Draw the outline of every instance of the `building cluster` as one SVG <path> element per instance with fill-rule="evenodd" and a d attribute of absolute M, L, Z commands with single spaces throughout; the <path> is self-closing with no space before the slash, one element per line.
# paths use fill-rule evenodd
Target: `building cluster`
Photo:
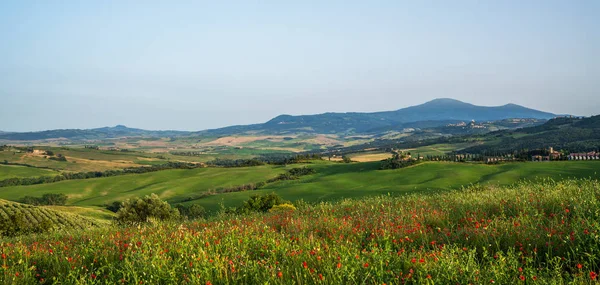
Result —
<path fill-rule="evenodd" d="M 533 155 L 532 157 L 532 161 L 545 161 L 556 160 L 560 160 L 560 159 L 562 155 L 560 152 L 554 150 L 553 147 L 550 147 L 549 150 L 548 155 Z"/>
<path fill-rule="evenodd" d="M 596 152 L 589 152 L 585 153 L 572 153 L 568 155 L 568 159 L 571 160 L 600 160 L 600 153 Z"/>

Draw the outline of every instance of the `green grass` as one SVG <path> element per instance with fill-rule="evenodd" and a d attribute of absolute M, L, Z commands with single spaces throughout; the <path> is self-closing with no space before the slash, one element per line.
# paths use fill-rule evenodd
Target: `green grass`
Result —
<path fill-rule="evenodd" d="M 301 199 L 311 202 L 364 197 L 374 195 L 400 194 L 452 190 L 471 184 L 494 184 L 505 185 L 514 183 L 520 180 L 550 177 L 558 180 L 570 177 L 581 178 L 600 178 L 600 161 L 536 163 L 529 162 L 492 165 L 469 163 L 429 162 L 398 170 L 378 170 L 379 162 L 345 164 L 320 161 L 309 165 L 317 170 L 317 174 L 307 176 L 295 181 L 284 181 L 270 184 L 260 190 L 219 194 L 188 202 L 198 204 L 213 212 L 219 208 L 221 203 L 227 207 L 234 207 L 239 205 L 251 195 L 275 192 L 285 199 L 293 201 Z M 40 196 L 46 193 L 62 193 L 69 196 L 67 204 L 78 206 L 99 206 L 133 197 L 138 197 L 154 193 L 171 203 L 180 202 L 189 197 L 206 191 L 264 181 L 299 165 L 290 165 L 286 168 L 281 166 L 265 166 L 246 168 L 204 168 L 188 170 L 168 170 L 150 173 L 81 180 L 73 180 L 39 185 L 6 187 L 0 188 L 0 198 L 18 201 L 24 196 Z"/>
<path fill-rule="evenodd" d="M 36 168 L 30 167 L 21 166 L 7 165 L 0 165 L 0 180 L 11 178 L 31 177 L 44 176 L 49 176 L 56 175 L 57 172 L 47 169 Z"/>
<path fill-rule="evenodd" d="M 128 198 L 142 196 L 154 193 L 167 200 L 184 198 L 188 195 L 222 187 L 230 187 L 243 184 L 264 181 L 286 171 L 284 167 L 263 166 L 248 168 L 202 168 L 187 170 L 182 169 L 161 171 L 143 174 L 138 174 L 92 179 L 63 181 L 54 183 L 26 186 L 4 187 L 0 189 L 0 197 L 18 202 L 24 196 L 40 196 L 46 193 L 62 193 L 69 196 L 67 203 L 71 205 L 84 206 L 100 206 L 115 201 L 122 201 Z"/>
<path fill-rule="evenodd" d="M 274 192 L 285 199 L 293 201 L 301 199 L 312 202 L 334 200 L 345 198 L 359 198 L 374 195 L 401 194 L 457 189 L 470 184 L 489 184 L 508 185 L 524 179 L 551 178 L 558 180 L 571 177 L 578 178 L 600 178 L 600 161 L 582 162 L 522 163 L 510 163 L 498 165 L 473 164 L 467 163 L 430 162 L 403 169 L 393 170 L 377 170 L 380 162 L 346 164 L 340 163 L 321 163 L 313 165 L 317 170 L 317 174 L 308 176 L 295 181 L 277 182 L 259 190 L 249 192 L 227 193 L 208 197 L 187 203 L 197 203 L 209 210 L 215 210 L 221 202 L 226 206 L 237 206 L 252 195 Z"/>

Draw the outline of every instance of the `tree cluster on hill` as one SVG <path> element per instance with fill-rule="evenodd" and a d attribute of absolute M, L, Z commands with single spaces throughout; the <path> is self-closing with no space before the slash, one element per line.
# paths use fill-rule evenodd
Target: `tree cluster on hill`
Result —
<path fill-rule="evenodd" d="M 381 165 L 379 169 L 381 170 L 392 169 L 398 169 L 417 164 L 421 161 L 417 159 L 413 159 L 410 157 L 410 153 L 396 153 L 390 158 L 383 160 Z"/>
<path fill-rule="evenodd" d="M 65 194 L 61 194 L 47 193 L 48 194 L 44 194 L 40 197 L 26 196 L 21 199 L 23 203 L 37 206 L 44 205 L 65 205 L 67 200 L 67 196 Z"/>
<path fill-rule="evenodd" d="M 120 208 L 117 212 L 116 220 L 121 223 L 144 223 L 153 220 L 171 220 L 179 218 L 180 214 L 178 210 L 173 208 L 166 202 L 162 200 L 155 194 L 151 194 L 151 195 L 140 198 L 129 199 L 123 202 Z"/>
<path fill-rule="evenodd" d="M 203 166 L 199 164 L 180 162 L 169 162 L 165 164 L 140 167 L 135 167 L 116 170 L 96 171 L 72 173 L 66 172 L 59 175 L 53 176 L 30 177 L 20 178 L 10 178 L 0 181 L 0 187 L 27 185 L 31 185 L 56 182 L 65 180 L 84 179 L 118 176 L 129 174 L 139 174 L 164 170 L 173 169 L 193 169 Z"/>
<path fill-rule="evenodd" d="M 295 180 L 300 178 L 298 177 L 316 173 L 316 169 L 305 167 L 301 167 L 303 168 L 293 168 L 289 170 L 285 173 L 279 174 L 277 177 L 267 180 L 267 183 L 270 183 L 278 181 L 289 180 Z"/>
<path fill-rule="evenodd" d="M 286 201 L 281 198 L 281 197 L 274 193 L 262 195 L 254 195 L 252 196 L 240 206 L 235 209 L 235 213 L 240 214 L 248 214 L 252 212 L 267 212 L 272 208 L 277 205 L 286 204 L 290 203 Z"/>

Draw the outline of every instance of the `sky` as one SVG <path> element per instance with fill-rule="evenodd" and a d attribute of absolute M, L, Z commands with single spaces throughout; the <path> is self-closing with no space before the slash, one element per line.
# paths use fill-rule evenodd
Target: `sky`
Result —
<path fill-rule="evenodd" d="M 242 124 L 261 123 L 281 114 L 314 114 L 328 112 L 365 112 L 394 110 L 439 98 L 452 98 L 478 105 L 495 106 L 513 103 L 558 114 L 593 115 L 600 112 L 600 1 L 554 0 L 452 1 L 309 1 L 54 1 L 0 0 L 0 131 L 35 131 L 48 129 L 89 128 L 118 125 L 155 130 L 200 130 Z"/>

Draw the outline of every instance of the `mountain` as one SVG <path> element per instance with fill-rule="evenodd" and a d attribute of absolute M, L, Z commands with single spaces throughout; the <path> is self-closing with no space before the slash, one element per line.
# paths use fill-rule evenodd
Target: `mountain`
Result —
<path fill-rule="evenodd" d="M 494 121 L 512 118 L 550 119 L 557 116 L 551 113 L 536 110 L 513 104 L 493 107 L 478 106 L 452 99 L 444 98 L 433 100 L 423 104 L 392 111 L 365 113 L 352 112 L 348 113 L 327 113 L 315 115 L 302 115 L 298 116 L 282 115 L 276 117 L 261 126 L 253 125 L 247 130 L 262 130 L 269 133 L 295 132 L 299 131 L 321 133 L 370 133 L 409 127 L 417 127 L 425 122 L 428 127 L 440 126 L 461 121 Z M 244 127 L 238 127 L 238 131 L 243 131 Z M 217 132 L 222 131 L 219 129 L 210 131 Z"/>
<path fill-rule="evenodd" d="M 124 137 L 160 137 L 179 136 L 188 134 L 191 132 L 179 131 L 152 131 L 127 127 L 122 125 L 118 125 L 114 127 L 106 127 L 91 129 L 65 129 L 51 130 L 36 132 L 8 133 L 0 133 L 0 140 L 18 140 L 25 141 L 34 140 L 57 139 L 84 140 L 91 140 Z"/>
<path fill-rule="evenodd" d="M 377 134 L 392 130 L 401 130 L 405 128 L 432 128 L 462 121 L 494 121 L 513 118 L 551 119 L 557 115 L 511 104 L 495 107 L 478 106 L 452 99 L 436 99 L 423 104 L 391 111 L 368 113 L 353 112 L 345 113 L 330 113 L 294 116 L 290 115 L 280 115 L 262 124 L 233 126 L 197 132 L 173 131 L 151 131 L 126 127 L 122 125 L 92 129 L 69 129 L 19 133 L 0 133 L 0 140 L 32 140 L 55 139 L 63 138 L 77 140 L 88 140 L 123 137 L 165 137 L 193 135 L 203 135 L 222 136 L 249 133 L 276 134 L 296 133 L 300 132 L 326 134 Z"/>

